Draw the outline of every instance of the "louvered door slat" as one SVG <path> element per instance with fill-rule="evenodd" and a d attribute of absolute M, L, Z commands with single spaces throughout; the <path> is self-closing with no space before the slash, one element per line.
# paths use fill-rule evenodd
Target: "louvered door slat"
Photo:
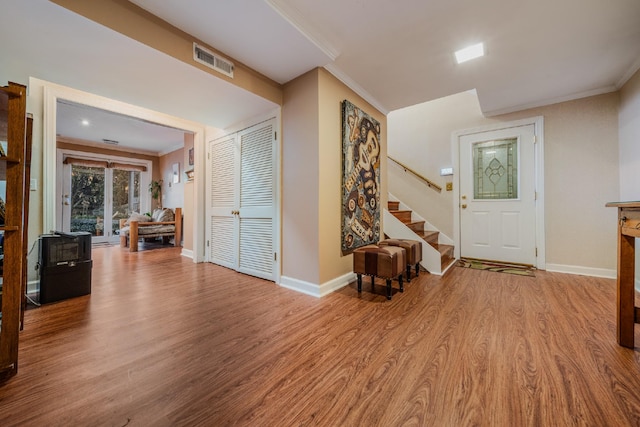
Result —
<path fill-rule="evenodd" d="M 233 208 L 235 203 L 235 168 L 234 164 L 235 148 L 235 138 L 228 138 L 213 145 L 211 160 L 211 204 L 215 207 L 226 207 Z"/>
<path fill-rule="evenodd" d="M 273 252 L 272 243 L 273 225 L 271 219 L 241 219 L 240 226 L 240 269 L 245 272 L 262 278 L 273 279 Z"/>
<path fill-rule="evenodd" d="M 257 129 L 249 131 L 241 136 L 241 190 L 240 195 L 241 207 L 260 207 L 271 206 L 273 202 L 273 159 L 271 155 L 273 140 L 273 129 L 271 124 Z"/>
<path fill-rule="evenodd" d="M 235 242 L 234 217 L 214 217 L 211 218 L 211 233 L 210 237 L 211 247 L 211 256 L 216 263 L 235 269 L 237 265 L 236 248 Z"/>

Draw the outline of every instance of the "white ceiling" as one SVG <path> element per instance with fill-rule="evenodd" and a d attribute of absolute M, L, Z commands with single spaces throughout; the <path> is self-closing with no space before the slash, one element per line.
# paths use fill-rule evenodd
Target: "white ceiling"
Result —
<path fill-rule="evenodd" d="M 475 88 L 484 114 L 496 114 L 615 90 L 640 67 L 640 0 L 547 0 L 527 1 L 499 0 L 322 0 L 132 0 L 136 4 L 282 84 L 317 66 L 324 66 L 383 112 L 386 112 Z M 3 0 L 3 12 L 0 16 L 0 74 L 32 76 L 221 128 L 274 108 L 272 104 L 194 68 L 173 59 L 44 0 Z M 480 41 L 485 43 L 487 56 L 456 66 L 452 51 Z"/>
<path fill-rule="evenodd" d="M 58 100 L 57 104 L 56 117 L 57 124 L 56 133 L 64 138 L 65 142 L 78 143 L 86 145 L 101 146 L 106 143 L 111 144 L 105 148 L 152 154 L 165 154 L 180 149 L 184 146 L 184 131 L 135 118 L 65 100 Z"/>

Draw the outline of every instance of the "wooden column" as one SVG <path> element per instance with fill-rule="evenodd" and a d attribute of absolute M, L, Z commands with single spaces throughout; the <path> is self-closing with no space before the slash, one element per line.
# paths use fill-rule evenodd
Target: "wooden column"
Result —
<path fill-rule="evenodd" d="M 619 202 L 617 203 L 608 203 L 606 207 L 618 207 L 618 247 L 617 278 L 617 340 L 619 345 L 634 349 L 634 331 L 637 320 L 635 302 L 635 238 L 640 238 L 640 202 Z"/>

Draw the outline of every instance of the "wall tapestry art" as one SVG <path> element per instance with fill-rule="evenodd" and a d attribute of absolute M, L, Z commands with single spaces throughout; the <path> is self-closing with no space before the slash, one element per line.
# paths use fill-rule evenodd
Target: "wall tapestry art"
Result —
<path fill-rule="evenodd" d="M 380 127 L 379 122 L 345 99 L 342 103 L 342 253 L 349 253 L 359 247 L 376 243 L 380 240 Z"/>

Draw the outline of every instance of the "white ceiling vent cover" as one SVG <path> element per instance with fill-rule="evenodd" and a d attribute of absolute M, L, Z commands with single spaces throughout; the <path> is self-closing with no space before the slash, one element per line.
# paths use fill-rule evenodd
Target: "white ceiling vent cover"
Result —
<path fill-rule="evenodd" d="M 195 43 L 193 44 L 194 52 L 194 60 L 227 76 L 234 78 L 234 64 L 228 60 L 223 58 L 207 49 Z"/>

